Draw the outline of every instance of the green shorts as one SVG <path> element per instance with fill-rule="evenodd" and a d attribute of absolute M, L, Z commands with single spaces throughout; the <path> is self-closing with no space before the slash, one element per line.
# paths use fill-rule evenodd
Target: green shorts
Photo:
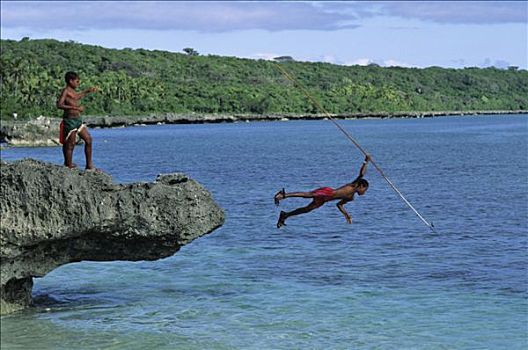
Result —
<path fill-rule="evenodd" d="M 83 123 L 81 118 L 65 118 L 63 119 L 64 127 L 63 132 L 65 136 L 64 140 L 67 140 L 73 132 L 77 133 L 78 134 L 85 126 Z"/>

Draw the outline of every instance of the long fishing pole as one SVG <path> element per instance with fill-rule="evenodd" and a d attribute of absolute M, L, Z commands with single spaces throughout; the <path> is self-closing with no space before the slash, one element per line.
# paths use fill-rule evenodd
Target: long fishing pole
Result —
<path fill-rule="evenodd" d="M 366 156 L 369 154 L 364 149 L 330 114 L 321 105 L 315 98 L 313 98 L 303 85 L 302 85 L 290 74 L 282 67 L 279 64 L 275 63 L 275 65 L 281 72 L 288 79 L 293 83 L 298 86 L 313 104 L 326 115 L 327 118 L 334 123 L 341 132 Z M 371 159 L 370 161 L 377 170 L 390 186 L 399 196 L 406 205 L 417 215 L 420 220 L 434 232 L 436 232 L 433 223 L 429 223 L 414 207 L 403 195 L 400 191 L 384 173 L 382 169 Z"/>

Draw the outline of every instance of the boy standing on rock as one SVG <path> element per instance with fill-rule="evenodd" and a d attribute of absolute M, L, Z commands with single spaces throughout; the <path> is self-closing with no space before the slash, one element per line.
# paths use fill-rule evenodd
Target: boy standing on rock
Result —
<path fill-rule="evenodd" d="M 77 94 L 76 90 L 80 85 L 80 79 L 77 73 L 68 71 L 65 75 L 66 86 L 62 91 L 56 105 L 58 109 L 64 110 L 63 119 L 61 126 L 60 141 L 63 145 L 64 165 L 71 169 L 77 167 L 72 161 L 74 147 L 76 142 L 76 137 L 78 134 L 85 144 L 86 170 L 95 170 L 92 160 L 92 138 L 87 129 L 85 124 L 83 124 L 80 114 L 84 111 L 84 107 L 79 104 L 79 100 L 89 94 L 97 91 L 97 87 L 91 87 Z"/>

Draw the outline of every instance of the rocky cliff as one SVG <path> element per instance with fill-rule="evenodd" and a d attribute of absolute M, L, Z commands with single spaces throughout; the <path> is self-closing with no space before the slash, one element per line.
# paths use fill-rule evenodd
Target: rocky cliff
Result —
<path fill-rule="evenodd" d="M 195 181 L 180 173 L 161 175 L 152 183 L 114 184 L 110 176 L 104 173 L 74 170 L 29 159 L 11 163 L 1 163 L 1 211 L 0 250 L 1 310 L 2 314 L 26 307 L 31 304 L 32 277 L 41 277 L 62 264 L 84 260 L 99 261 L 126 260 L 155 260 L 173 255 L 182 246 L 203 235 L 211 232 L 223 224 L 225 216 L 208 191 Z"/>

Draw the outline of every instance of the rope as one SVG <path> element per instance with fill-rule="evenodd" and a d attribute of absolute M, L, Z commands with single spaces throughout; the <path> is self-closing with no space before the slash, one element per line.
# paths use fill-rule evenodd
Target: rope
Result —
<path fill-rule="evenodd" d="M 303 85 L 302 85 L 282 67 L 279 64 L 275 63 L 275 66 L 293 83 L 297 85 L 314 105 L 325 114 L 328 119 L 333 122 L 336 126 L 366 157 L 369 154 L 364 149 L 321 105 L 319 102 L 312 97 Z M 434 232 L 436 232 L 433 223 L 429 223 L 412 205 L 403 195 L 393 183 L 384 173 L 382 169 L 371 159 L 370 161 L 376 169 L 380 174 L 386 181 L 390 186 L 399 196 L 406 205 L 417 215 L 420 220 Z"/>

